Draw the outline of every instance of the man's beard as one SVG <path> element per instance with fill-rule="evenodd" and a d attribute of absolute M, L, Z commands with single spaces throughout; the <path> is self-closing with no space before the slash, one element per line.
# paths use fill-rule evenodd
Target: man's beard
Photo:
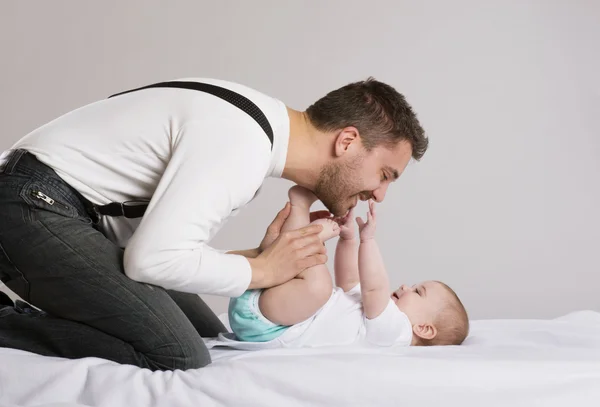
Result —
<path fill-rule="evenodd" d="M 327 209 L 335 216 L 344 216 L 355 203 L 354 197 L 361 192 L 358 186 L 360 181 L 357 177 L 362 159 L 362 157 L 356 157 L 352 162 L 340 164 L 330 163 L 323 167 L 319 176 L 314 193 L 322 202 Z"/>

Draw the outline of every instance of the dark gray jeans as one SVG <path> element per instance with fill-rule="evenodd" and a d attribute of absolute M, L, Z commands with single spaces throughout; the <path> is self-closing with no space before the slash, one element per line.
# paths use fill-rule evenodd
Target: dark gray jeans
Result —
<path fill-rule="evenodd" d="M 210 356 L 201 337 L 212 337 L 226 330 L 216 316 L 197 295 L 168 291 L 162 288 L 136 282 L 128 278 L 123 271 L 123 249 L 113 244 L 96 228 L 88 209 L 89 203 L 59 177 L 53 170 L 36 159 L 34 155 L 23 150 L 15 150 L 0 175 L 0 279 L 11 289 L 43 313 L 26 306 L 0 306 L 0 347 L 15 348 L 43 355 L 71 358 L 97 357 L 156 370 L 167 370 L 199 368 L 210 363 Z"/>

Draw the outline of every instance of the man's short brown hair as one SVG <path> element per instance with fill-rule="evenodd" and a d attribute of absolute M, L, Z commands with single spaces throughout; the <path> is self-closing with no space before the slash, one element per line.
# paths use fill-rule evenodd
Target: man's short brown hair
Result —
<path fill-rule="evenodd" d="M 412 157 L 416 160 L 420 160 L 428 148 L 428 139 L 415 114 L 403 95 L 398 92 L 391 86 L 376 80 L 370 76 L 367 80 L 351 83 L 329 93 L 310 106 L 306 112 L 310 121 L 318 130 L 328 132 L 342 129 L 349 126 L 353 126 L 357 128 L 364 146 L 367 152 L 380 145 L 394 147 L 401 141 L 407 141 L 412 146 Z"/>

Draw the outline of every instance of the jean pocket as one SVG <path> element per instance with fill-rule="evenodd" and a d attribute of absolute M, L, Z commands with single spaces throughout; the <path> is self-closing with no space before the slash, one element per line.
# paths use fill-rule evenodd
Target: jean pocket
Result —
<path fill-rule="evenodd" d="M 58 192 L 50 186 L 44 185 L 41 181 L 33 180 L 25 184 L 20 193 L 21 198 L 34 209 L 39 209 L 49 211 L 67 217 L 77 217 L 77 210 L 71 205 L 67 204 L 61 193 Z"/>

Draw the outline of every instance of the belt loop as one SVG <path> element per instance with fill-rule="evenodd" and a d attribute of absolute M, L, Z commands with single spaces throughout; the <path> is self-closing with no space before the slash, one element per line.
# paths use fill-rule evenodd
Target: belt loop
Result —
<path fill-rule="evenodd" d="M 17 149 L 13 151 L 12 151 L 9 156 L 4 168 L 3 172 L 9 175 L 13 173 L 15 167 L 24 154 L 25 155 L 29 151 L 22 149 Z"/>

